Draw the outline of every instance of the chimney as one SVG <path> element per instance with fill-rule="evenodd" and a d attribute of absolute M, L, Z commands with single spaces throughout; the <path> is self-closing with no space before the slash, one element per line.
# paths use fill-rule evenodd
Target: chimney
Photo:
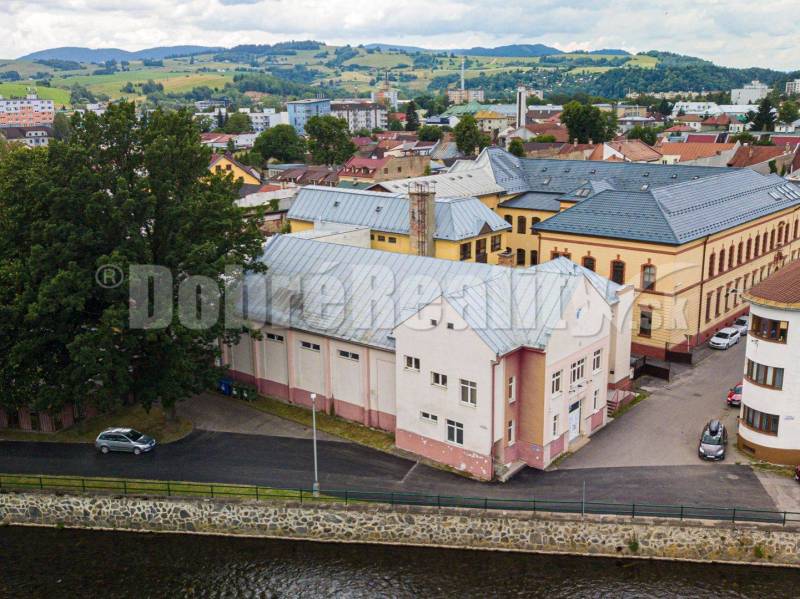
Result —
<path fill-rule="evenodd" d="M 410 246 L 413 254 L 432 257 L 435 255 L 435 244 L 434 240 L 435 226 L 435 188 L 429 182 L 415 182 L 410 185 L 409 192 L 409 232 Z"/>
<path fill-rule="evenodd" d="M 509 249 L 504 251 L 498 255 L 498 265 L 502 266 L 513 267 L 514 265 L 514 252 Z"/>

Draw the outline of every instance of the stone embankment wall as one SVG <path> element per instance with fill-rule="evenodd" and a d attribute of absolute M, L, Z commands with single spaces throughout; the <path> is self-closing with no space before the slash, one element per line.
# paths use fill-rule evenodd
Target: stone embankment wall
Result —
<path fill-rule="evenodd" d="M 380 505 L 302 504 L 291 502 L 218 500 L 99 495 L 70 495 L 34 492 L 2 492 L 0 496 L 0 523 L 141 531 L 237 535 L 334 542 L 351 542 L 604 556 L 770 564 L 800 567 L 800 528 L 774 525 L 668 520 L 611 516 L 588 516 L 418 507 L 393 507 Z"/>

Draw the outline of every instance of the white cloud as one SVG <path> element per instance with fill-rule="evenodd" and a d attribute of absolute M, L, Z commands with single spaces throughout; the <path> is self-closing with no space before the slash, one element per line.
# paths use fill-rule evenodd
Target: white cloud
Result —
<path fill-rule="evenodd" d="M 637 0 L 429 0 L 263 0 L 43 0 L 0 0 L 0 18 L 7 35 L 0 39 L 0 56 L 11 58 L 49 47 L 68 45 L 136 49 L 160 45 L 193 44 L 229 46 L 241 43 L 270 43 L 283 40 L 312 38 L 333 43 L 383 42 L 445 48 L 514 43 L 544 43 L 565 49 L 621 47 L 633 51 L 658 49 L 699 56 L 727 66 L 764 66 L 788 70 L 800 68 L 796 47 L 800 26 L 796 18 L 797 0 L 774 0 L 768 4 L 745 0 L 652 0 L 646 3 Z"/>

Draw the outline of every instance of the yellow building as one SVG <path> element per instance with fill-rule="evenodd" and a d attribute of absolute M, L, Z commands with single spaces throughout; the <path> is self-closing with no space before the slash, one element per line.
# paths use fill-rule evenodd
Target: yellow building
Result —
<path fill-rule="evenodd" d="M 231 173 L 235 180 L 241 180 L 243 184 L 258 184 L 261 182 L 260 175 L 256 169 L 243 164 L 238 161 L 229 153 L 223 154 L 212 154 L 211 160 L 209 166 L 209 171 L 213 173 L 224 174 Z"/>
<path fill-rule="evenodd" d="M 400 253 L 430 256 L 445 259 L 498 264 L 500 254 L 505 248 L 504 236 L 509 228 L 507 223 L 475 197 L 437 198 L 430 187 L 421 184 L 408 190 L 406 194 L 311 186 L 301 188 L 288 214 L 292 233 L 314 228 L 317 223 L 336 223 L 370 228 L 371 248 Z"/>

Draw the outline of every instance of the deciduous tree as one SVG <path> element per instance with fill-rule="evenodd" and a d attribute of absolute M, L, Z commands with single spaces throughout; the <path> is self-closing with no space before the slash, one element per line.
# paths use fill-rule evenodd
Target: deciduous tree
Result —
<path fill-rule="evenodd" d="M 561 122 L 567 126 L 570 140 L 577 139 L 579 143 L 583 143 L 608 141 L 615 136 L 617 123 L 615 114 L 611 112 L 604 112 L 594 106 L 573 101 L 565 105 L 561 114 Z"/>
<path fill-rule="evenodd" d="M 254 143 L 253 151 L 259 154 L 264 162 L 274 158 L 279 162 L 290 162 L 303 161 L 305 157 L 306 143 L 296 132 L 292 126 L 287 124 L 280 124 L 266 130 L 257 137 Z"/>
<path fill-rule="evenodd" d="M 331 165 L 344 163 L 356 152 L 357 148 L 351 140 L 347 123 L 343 120 L 330 115 L 314 116 L 308 119 L 305 128 L 308 139 L 308 147 L 314 163 Z"/>

